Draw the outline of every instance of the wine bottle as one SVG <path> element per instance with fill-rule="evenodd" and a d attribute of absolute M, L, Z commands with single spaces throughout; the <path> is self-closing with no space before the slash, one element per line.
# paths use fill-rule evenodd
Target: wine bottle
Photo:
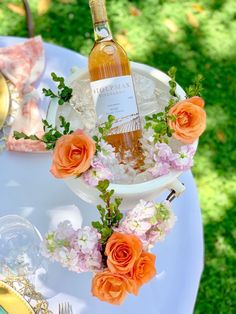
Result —
<path fill-rule="evenodd" d="M 116 118 L 109 135 L 107 137 L 107 142 L 113 146 L 118 154 L 121 163 L 125 164 L 130 163 L 134 169 L 139 169 L 143 164 L 143 152 L 139 141 L 142 135 L 140 119 L 137 104 L 131 72 L 129 61 L 126 53 L 122 47 L 117 43 L 113 39 L 108 22 L 105 4 L 105 0 L 89 0 L 91 10 L 94 28 L 95 42 L 89 56 L 89 69 L 93 99 L 96 109 L 98 120 L 101 125 L 107 120 L 108 115 L 112 115 Z"/>

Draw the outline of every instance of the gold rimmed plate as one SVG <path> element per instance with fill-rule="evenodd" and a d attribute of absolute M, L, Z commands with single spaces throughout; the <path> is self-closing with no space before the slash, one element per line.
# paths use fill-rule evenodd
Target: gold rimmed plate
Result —
<path fill-rule="evenodd" d="M 32 308 L 20 294 L 4 282 L 0 281 L 0 314 L 35 314 L 35 313 Z"/>
<path fill-rule="evenodd" d="M 10 94 L 6 80 L 0 71 L 0 129 L 3 127 L 4 123 L 5 122 L 9 112 L 10 102 Z"/>

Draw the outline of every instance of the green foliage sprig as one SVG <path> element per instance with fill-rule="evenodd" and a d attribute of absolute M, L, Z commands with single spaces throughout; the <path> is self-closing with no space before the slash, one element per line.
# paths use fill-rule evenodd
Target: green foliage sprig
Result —
<path fill-rule="evenodd" d="M 175 67 L 171 67 L 168 72 L 169 78 L 170 76 L 169 87 L 170 87 L 169 94 L 174 97 L 177 97 L 176 92 L 177 83 L 176 82 L 176 75 L 177 69 Z"/>
<path fill-rule="evenodd" d="M 29 140 L 34 140 L 39 141 L 45 144 L 47 150 L 53 150 L 55 146 L 57 141 L 61 136 L 73 133 L 73 130 L 70 129 L 70 123 L 66 121 L 64 117 L 60 116 L 59 118 L 60 122 L 60 127 L 62 128 L 62 132 L 61 132 L 55 127 L 54 127 L 50 124 L 49 124 L 47 120 L 42 120 L 44 127 L 44 129 L 45 133 L 41 139 L 38 136 L 34 135 L 28 135 L 23 132 L 14 131 L 13 136 L 16 140 L 22 139 Z"/>
<path fill-rule="evenodd" d="M 173 131 L 169 126 L 167 121 L 171 119 L 174 120 L 176 119 L 174 115 L 168 115 L 167 112 L 160 112 L 156 114 L 154 114 L 150 117 L 151 116 L 145 116 L 146 123 L 144 127 L 145 129 L 149 129 L 150 127 L 154 132 L 154 136 L 153 134 L 154 139 L 154 143 L 160 142 L 168 143 L 168 137 L 172 136 Z"/>
<path fill-rule="evenodd" d="M 112 200 L 113 193 L 114 195 L 114 190 L 109 190 L 109 184 L 110 184 L 109 180 L 103 180 L 105 181 L 100 181 L 96 188 L 98 189 L 101 194 L 99 196 L 103 201 L 105 204 L 105 206 L 99 205 L 98 204 L 97 208 L 100 214 L 100 217 L 101 221 L 96 221 L 92 222 L 92 226 L 98 230 L 98 231 L 101 235 L 101 243 L 104 244 L 107 242 L 108 238 L 112 235 L 114 227 L 118 227 L 120 221 L 123 217 L 123 214 L 120 212 L 119 207 L 123 199 L 119 198 L 114 198 L 116 199 Z"/>
<path fill-rule="evenodd" d="M 51 73 L 51 78 L 52 76 L 53 81 L 58 83 L 58 87 L 57 85 L 58 91 L 56 95 L 51 89 L 47 89 L 43 88 L 43 90 L 42 90 L 46 97 L 54 98 L 58 98 L 58 105 L 62 105 L 67 102 L 71 99 L 73 90 L 69 87 L 65 85 L 65 81 L 63 77 L 58 77 L 55 73 Z"/>
<path fill-rule="evenodd" d="M 102 140 L 106 141 L 106 139 L 110 131 L 115 120 L 115 117 L 113 115 L 109 115 L 107 121 L 100 126 L 98 128 L 99 135 L 97 135 L 93 136 L 93 138 L 96 143 L 96 147 L 97 151 L 101 151 L 101 148 L 99 144 L 101 141 Z"/>
<path fill-rule="evenodd" d="M 59 118 L 60 122 L 60 126 L 62 129 L 62 133 L 55 127 L 49 124 L 47 120 L 42 120 L 45 133 L 41 139 L 36 135 L 28 135 L 23 132 L 14 131 L 13 136 L 16 140 L 22 139 L 29 140 L 34 140 L 39 141 L 45 144 L 47 150 L 52 150 L 55 146 L 57 141 L 60 137 L 64 135 L 73 133 L 73 130 L 70 129 L 70 123 L 66 121 L 64 117 L 60 116 Z M 51 89 L 47 89 L 43 88 L 42 90 L 46 97 L 54 98 L 58 98 L 58 105 L 62 105 L 71 99 L 73 90 L 69 87 L 65 85 L 65 80 L 63 77 L 59 77 L 54 73 L 52 71 L 51 76 L 53 81 L 58 83 L 58 90 L 56 95 Z"/>
<path fill-rule="evenodd" d="M 204 79 L 202 75 L 200 74 L 199 74 L 194 81 L 192 85 L 191 85 L 187 88 L 186 89 L 186 94 L 187 98 L 190 98 L 194 96 L 201 96 L 201 93 L 203 89 L 202 82 Z"/>
<path fill-rule="evenodd" d="M 146 123 L 144 127 L 147 130 L 151 128 L 152 129 L 154 133 L 153 138 L 154 136 L 154 141 L 155 143 L 159 142 L 163 142 L 168 143 L 168 137 L 171 137 L 173 132 L 168 123 L 169 119 L 175 121 L 176 117 L 173 115 L 169 115 L 169 111 L 172 106 L 174 105 L 176 96 L 176 88 L 177 84 L 175 79 L 176 75 L 176 71 L 177 71 L 175 67 L 172 67 L 168 72 L 169 77 L 170 75 L 169 88 L 170 86 L 169 92 L 171 96 L 168 104 L 165 108 L 163 112 L 156 113 L 151 115 L 152 116 L 145 116 Z"/>

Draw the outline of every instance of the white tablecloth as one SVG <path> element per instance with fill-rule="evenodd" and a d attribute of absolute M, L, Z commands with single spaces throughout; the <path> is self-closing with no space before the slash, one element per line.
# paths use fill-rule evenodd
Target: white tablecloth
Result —
<path fill-rule="evenodd" d="M 178 199 L 174 201 L 174 211 L 179 220 L 164 242 L 157 245 L 153 251 L 157 256 L 156 264 L 158 276 L 142 288 L 138 297 L 130 295 L 122 306 L 113 306 L 101 302 L 90 295 L 91 274 L 78 274 L 70 272 L 55 263 L 49 263 L 47 278 L 40 281 L 39 285 L 41 290 L 48 298 L 52 310 L 58 313 L 58 302 L 69 302 L 73 305 L 75 314 L 111 314 L 115 313 L 126 314 L 141 314 L 146 311 L 150 314 L 192 314 L 203 267 L 203 237 L 201 216 L 196 187 L 191 172 L 187 172 L 181 178 L 187 189 L 185 193 Z M 44 235 L 48 229 L 55 227 L 60 220 L 71 219 L 75 227 L 82 223 L 87 225 L 97 215 L 95 208 L 87 204 L 75 196 L 62 181 L 56 179 L 49 173 L 50 163 L 50 154 L 37 154 L 4 152 L 0 156 L 0 215 L 17 214 L 27 218 Z M 72 51 L 49 44 L 45 44 L 47 64 L 44 76 L 40 83 L 38 88 L 51 86 L 49 78 L 50 74 L 53 70 L 59 75 L 68 75 L 72 66 L 85 67 L 87 63 L 86 58 Z M 16 43 L 23 39 L 11 37 L 0 37 L 0 47 Z M 41 107 L 45 109 L 45 102 L 42 98 Z"/>

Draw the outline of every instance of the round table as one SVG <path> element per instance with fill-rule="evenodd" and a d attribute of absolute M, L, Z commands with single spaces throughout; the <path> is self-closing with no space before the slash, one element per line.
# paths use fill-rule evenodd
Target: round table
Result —
<path fill-rule="evenodd" d="M 91 296 L 90 290 L 91 286 L 91 274 L 78 274 L 70 272 L 55 263 L 49 263 L 47 276 L 46 280 L 38 278 L 37 284 L 48 299 L 50 306 L 54 313 L 58 313 L 58 302 L 70 302 L 73 306 L 74 314 L 111 314 L 115 313 L 130 314 L 143 314 L 146 310 L 150 314 L 191 314 L 193 311 L 203 266 L 203 235 L 201 215 L 196 187 L 190 170 L 180 177 L 186 188 L 185 193 L 178 199 L 174 201 L 173 206 L 177 219 L 176 225 L 163 242 L 156 245 L 153 251 L 157 255 L 156 264 L 158 275 L 148 284 L 141 288 L 138 298 L 130 294 L 122 306 L 113 306 L 102 302 Z M 0 215 L 17 214 L 26 218 L 37 227 L 43 236 L 49 229 L 55 228 L 60 221 L 68 219 L 78 228 L 81 224 L 88 224 L 97 214 L 95 207 L 87 204 L 75 196 L 62 181 L 55 179 L 49 172 L 51 158 L 49 153 L 40 154 L 5 152 L 0 155 Z M 67 76 L 70 72 L 71 67 L 75 66 L 82 68 L 87 66 L 87 58 L 73 51 L 50 44 L 45 43 L 46 67 L 44 74 L 38 86 L 39 91 L 44 87 L 53 87 L 50 77 L 50 72 L 55 72 L 59 75 Z M 10 37 L 0 37 L 0 47 L 6 46 L 20 42 L 25 39 Z M 47 102 L 42 95 L 41 108 L 46 111 Z M 164 199 L 164 194 L 160 199 Z"/>

